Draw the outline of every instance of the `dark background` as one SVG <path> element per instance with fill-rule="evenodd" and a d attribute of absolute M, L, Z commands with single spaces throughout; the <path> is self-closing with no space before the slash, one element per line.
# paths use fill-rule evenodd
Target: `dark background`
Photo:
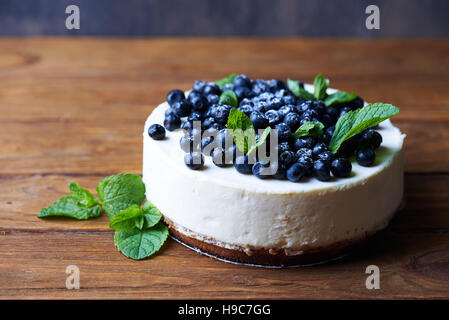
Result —
<path fill-rule="evenodd" d="M 286 36 L 359 37 L 420 37 L 433 38 L 449 36 L 449 0 L 286 0 L 0 0 L 0 35 L 13 36 L 45 35 L 102 36 Z M 71 4 L 79 5 L 81 15 L 81 30 L 66 30 L 65 25 L 65 7 Z M 380 30 L 367 30 L 365 26 L 365 8 L 371 4 L 379 5 L 380 11 Z"/>

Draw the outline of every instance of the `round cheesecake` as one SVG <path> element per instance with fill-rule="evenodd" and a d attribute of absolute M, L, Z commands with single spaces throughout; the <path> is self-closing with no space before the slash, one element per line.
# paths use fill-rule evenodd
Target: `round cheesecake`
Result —
<path fill-rule="evenodd" d="M 381 123 L 378 130 L 383 139 L 381 147 L 377 150 L 375 164 L 369 167 L 360 166 L 354 161 L 351 175 L 347 178 L 333 178 L 325 183 L 312 177 L 293 183 L 287 180 L 259 179 L 252 175 L 239 174 L 233 167 L 221 168 L 214 165 L 210 157 L 206 157 L 204 167 L 200 170 L 190 170 L 184 163 L 184 153 L 179 146 L 182 130 L 168 131 L 164 140 L 156 141 L 149 137 L 148 129 L 151 124 L 164 122 L 164 113 L 170 106 L 166 103 L 161 103 L 146 120 L 143 136 L 143 180 L 146 186 L 146 198 L 157 206 L 162 213 L 173 237 L 188 246 L 202 253 L 228 261 L 256 265 L 275 266 L 303 265 L 325 261 L 342 255 L 361 242 L 386 227 L 399 206 L 403 195 L 403 141 L 405 136 L 388 120 Z"/>

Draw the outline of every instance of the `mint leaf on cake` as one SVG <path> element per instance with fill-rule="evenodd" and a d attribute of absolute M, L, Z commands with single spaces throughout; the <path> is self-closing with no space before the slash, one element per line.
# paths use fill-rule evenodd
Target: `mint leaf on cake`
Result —
<path fill-rule="evenodd" d="M 355 99 L 358 96 L 354 93 L 348 93 L 343 91 L 339 91 L 334 93 L 327 96 L 324 100 L 324 104 L 329 107 L 336 104 L 340 104 L 344 103 L 349 102 Z"/>
<path fill-rule="evenodd" d="M 97 189 L 98 195 L 102 203 L 104 209 L 110 219 L 119 212 L 133 205 L 137 205 L 140 206 L 145 198 L 145 186 L 139 176 L 131 174 L 117 174 L 106 178 L 99 182 Z"/>
<path fill-rule="evenodd" d="M 316 100 L 315 96 L 299 85 L 298 81 L 292 80 L 290 78 L 288 79 L 287 80 L 287 86 L 290 91 L 297 97 L 306 100 Z"/>
<path fill-rule="evenodd" d="M 324 127 L 324 126 L 321 122 L 317 121 L 307 121 L 302 125 L 298 128 L 294 134 L 294 138 L 302 137 L 306 136 L 315 137 L 322 135 Z"/>
<path fill-rule="evenodd" d="M 314 95 L 317 100 L 323 100 L 326 96 L 326 91 L 329 85 L 329 80 L 324 77 L 323 74 L 320 74 L 316 76 L 314 80 Z"/>
<path fill-rule="evenodd" d="M 233 107 L 238 105 L 238 99 L 234 91 L 228 90 L 226 91 L 224 91 L 220 96 L 219 100 L 219 104 L 225 104 Z"/>
<path fill-rule="evenodd" d="M 229 75 L 228 76 L 216 81 L 215 82 L 215 83 L 220 89 L 227 84 L 232 84 L 234 80 L 238 75 L 234 73 Z"/>
<path fill-rule="evenodd" d="M 390 104 L 380 103 L 372 103 L 374 104 L 369 104 L 363 108 L 348 112 L 339 118 L 336 124 L 335 129 L 328 147 L 331 152 L 336 153 L 343 142 L 368 128 L 372 127 L 393 116 L 399 113 L 399 108 L 396 107 Z"/>
<path fill-rule="evenodd" d="M 69 185 L 71 195 L 62 197 L 50 206 L 42 209 L 38 216 L 40 218 L 55 216 L 62 216 L 82 220 L 98 217 L 101 215 L 102 209 L 97 198 L 92 195 L 88 190 L 81 188 L 76 182 L 71 182 Z"/>

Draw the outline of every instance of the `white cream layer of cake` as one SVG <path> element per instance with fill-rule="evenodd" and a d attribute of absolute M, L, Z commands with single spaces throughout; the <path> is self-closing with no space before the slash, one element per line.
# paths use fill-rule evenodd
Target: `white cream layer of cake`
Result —
<path fill-rule="evenodd" d="M 376 163 L 370 167 L 359 166 L 354 160 L 352 173 L 349 178 L 333 178 L 328 182 L 321 182 L 314 178 L 304 179 L 297 183 L 293 183 L 287 180 L 259 179 L 252 175 L 239 174 L 234 167 L 220 168 L 214 165 L 209 157 L 205 157 L 205 165 L 203 169 L 195 171 L 186 167 L 183 160 L 184 154 L 179 145 L 179 140 L 182 135 L 182 129 L 171 132 L 167 131 L 167 136 L 164 140 L 156 141 L 150 138 L 147 133 L 150 125 L 156 123 L 162 124 L 165 110 L 170 107 L 166 102 L 157 107 L 147 119 L 143 134 L 143 180 L 146 186 L 146 197 L 158 207 L 165 217 L 173 223 L 180 232 L 195 238 L 229 248 L 282 248 L 292 250 L 325 247 L 341 241 L 365 238 L 386 226 L 399 206 L 403 195 L 403 142 L 405 135 L 388 120 L 380 124 L 379 132 L 383 138 L 382 146 L 376 153 Z"/>

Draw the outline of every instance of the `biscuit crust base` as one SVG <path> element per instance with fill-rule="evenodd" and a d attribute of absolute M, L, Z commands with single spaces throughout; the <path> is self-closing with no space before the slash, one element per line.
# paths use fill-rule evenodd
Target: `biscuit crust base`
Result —
<path fill-rule="evenodd" d="M 186 235 L 178 231 L 170 221 L 164 218 L 164 222 L 168 225 L 171 236 L 183 244 L 203 254 L 228 262 L 257 266 L 272 267 L 277 267 L 300 266 L 324 263 L 333 260 L 340 258 L 355 250 L 360 247 L 365 240 L 380 232 L 374 232 L 370 234 L 365 234 L 365 237 L 356 239 L 341 241 L 326 247 L 316 248 L 307 248 L 290 252 L 283 249 L 270 248 L 250 249 L 230 249 L 208 242 L 203 241 Z"/>

